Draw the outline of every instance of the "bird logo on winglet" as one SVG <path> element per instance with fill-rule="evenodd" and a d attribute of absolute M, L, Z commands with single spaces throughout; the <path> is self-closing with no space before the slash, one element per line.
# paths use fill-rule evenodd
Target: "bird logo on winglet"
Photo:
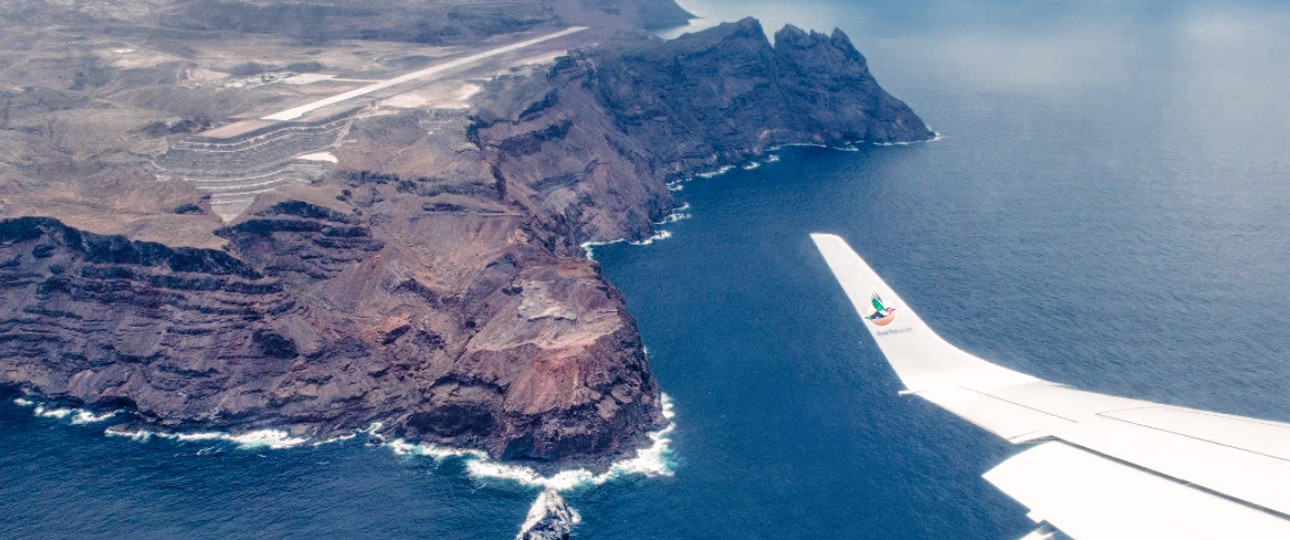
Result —
<path fill-rule="evenodd" d="M 896 308 L 885 305 L 885 304 L 876 290 L 871 292 L 871 302 L 875 312 L 865 317 L 876 326 L 885 326 L 889 324 L 894 320 Z"/>

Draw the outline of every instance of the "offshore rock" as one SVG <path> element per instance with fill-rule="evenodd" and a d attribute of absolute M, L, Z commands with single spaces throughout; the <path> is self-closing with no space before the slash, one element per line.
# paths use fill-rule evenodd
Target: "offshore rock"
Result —
<path fill-rule="evenodd" d="M 579 516 L 563 499 L 555 490 L 548 489 L 540 493 L 527 515 L 526 519 L 515 540 L 569 540 L 572 529 L 580 520 Z"/>

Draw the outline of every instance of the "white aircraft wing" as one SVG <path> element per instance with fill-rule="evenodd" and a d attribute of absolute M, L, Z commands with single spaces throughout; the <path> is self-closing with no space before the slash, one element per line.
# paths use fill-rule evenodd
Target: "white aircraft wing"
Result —
<path fill-rule="evenodd" d="M 823 234 L 810 235 L 908 394 L 915 394 L 1011 442 L 1030 446 L 986 473 L 984 478 L 1031 510 L 1028 517 L 1043 526 L 1033 537 L 1041 538 L 1048 525 L 1078 539 L 1162 538 L 1290 539 L 1290 424 L 1228 415 L 1082 391 L 1013 371 L 966 353 L 942 339 L 838 236 Z"/>

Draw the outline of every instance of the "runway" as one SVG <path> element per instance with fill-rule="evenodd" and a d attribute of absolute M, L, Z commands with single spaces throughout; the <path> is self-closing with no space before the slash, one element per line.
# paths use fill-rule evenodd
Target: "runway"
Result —
<path fill-rule="evenodd" d="M 491 57 L 525 48 L 540 43 L 582 31 L 588 27 L 571 27 L 560 31 L 467 56 L 432 66 L 427 68 L 336 95 L 266 116 L 260 119 L 275 121 L 287 121 L 296 119 L 313 111 L 401 84 L 423 78 L 477 62 Z"/>

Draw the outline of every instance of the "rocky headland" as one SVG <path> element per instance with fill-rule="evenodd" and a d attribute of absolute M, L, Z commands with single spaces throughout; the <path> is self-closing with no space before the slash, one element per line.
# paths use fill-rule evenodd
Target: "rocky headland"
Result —
<path fill-rule="evenodd" d="M 355 119 L 348 142 L 334 150 L 339 162 L 320 180 L 265 193 L 242 217 L 213 229 L 213 240 L 190 247 L 81 229 L 48 215 L 4 215 L 0 223 L 0 385 L 21 392 L 98 408 L 127 408 L 138 426 L 165 430 L 216 429 L 234 431 L 273 428 L 320 440 L 380 422 L 382 435 L 482 450 L 497 458 L 543 465 L 596 464 L 639 446 L 663 423 L 658 385 L 650 372 L 635 323 L 619 294 L 580 247 L 584 242 L 645 238 L 674 205 L 667 183 L 703 171 L 754 160 L 780 145 L 922 141 L 934 135 L 908 107 L 884 91 L 869 73 L 863 57 L 840 30 L 829 35 L 786 27 L 770 43 L 758 22 L 748 19 L 666 41 L 635 31 L 620 31 L 596 46 L 573 51 L 548 68 L 496 77 L 464 112 L 415 110 Z M 199 200 L 174 207 L 175 215 L 210 215 Z"/>

